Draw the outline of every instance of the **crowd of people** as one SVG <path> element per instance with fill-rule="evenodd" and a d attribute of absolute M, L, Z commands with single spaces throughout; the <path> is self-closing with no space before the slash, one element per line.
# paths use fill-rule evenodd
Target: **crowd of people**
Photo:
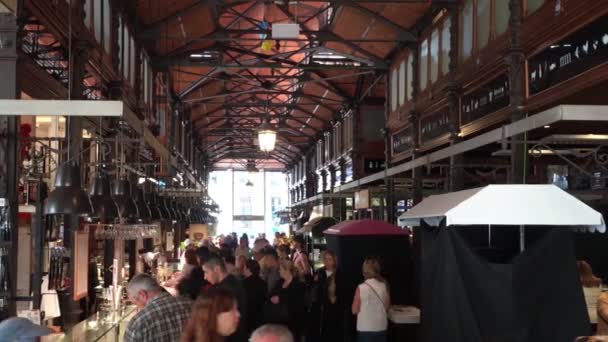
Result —
<path fill-rule="evenodd" d="M 222 341 L 237 342 L 346 341 L 344 322 L 356 315 L 357 341 L 386 341 L 387 321 L 387 312 L 390 302 L 387 285 L 380 275 L 381 264 L 379 259 L 371 257 L 366 259 L 362 267 L 364 281 L 357 288 L 354 296 L 346 294 L 336 254 L 328 250 L 323 253 L 323 267 L 314 271 L 304 247 L 304 241 L 297 235 L 291 242 L 277 234 L 273 244 L 262 238 L 256 240 L 251 249 L 247 235 L 243 235 L 240 239 L 230 236 L 221 240 L 218 247 L 208 239 L 200 247 L 190 246 L 184 252 L 185 265 L 179 276 L 173 280 L 178 295 L 170 295 L 153 276 L 146 274 L 137 275 L 130 282 L 127 289 L 128 298 L 141 310 L 130 321 L 125 336 L 125 342 L 156 341 L 210 342 Z"/>

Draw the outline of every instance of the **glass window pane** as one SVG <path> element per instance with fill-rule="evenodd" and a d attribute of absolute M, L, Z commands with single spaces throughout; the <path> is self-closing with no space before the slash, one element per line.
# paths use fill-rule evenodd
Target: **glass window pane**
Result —
<path fill-rule="evenodd" d="M 420 77 L 420 89 L 422 90 L 426 89 L 428 78 L 428 41 L 426 38 L 422 43 L 420 49 L 419 69 Z"/>
<path fill-rule="evenodd" d="M 132 86 L 135 86 L 135 77 L 136 73 L 135 62 L 136 57 L 135 50 L 135 45 L 134 41 L 132 37 L 130 37 L 130 50 L 131 48 L 130 57 L 130 81 Z"/>
<path fill-rule="evenodd" d="M 129 33 L 128 29 L 124 26 L 123 25 L 124 30 L 123 31 L 123 43 L 124 41 L 123 58 L 122 66 L 123 68 L 123 76 L 126 82 L 127 80 L 128 82 L 129 72 L 129 58 L 130 44 Z"/>
<path fill-rule="evenodd" d="M 465 0 L 465 2 L 461 14 L 461 44 L 461 60 L 465 60 L 471 56 L 473 39 L 473 0 Z"/>
<path fill-rule="evenodd" d="M 111 54 L 111 17 L 110 0 L 104 0 L 104 10 L 103 15 L 104 19 L 103 22 L 103 29 L 104 35 L 103 33 L 104 48 L 107 54 Z"/>
<path fill-rule="evenodd" d="M 408 101 L 412 99 L 412 92 L 413 72 L 414 74 L 413 67 L 413 63 L 414 59 L 412 55 L 408 56 L 407 66 L 407 70 L 406 75 L 407 75 L 406 86 L 406 98 Z"/>
<path fill-rule="evenodd" d="M 406 63 L 404 59 L 400 64 L 399 69 L 399 105 L 402 106 L 405 102 L 406 85 L 405 87 L 406 80 L 406 74 L 405 65 Z"/>
<path fill-rule="evenodd" d="M 143 62 L 144 67 L 143 74 L 144 81 L 143 83 L 143 87 L 144 103 L 148 103 L 149 100 L 148 95 L 149 80 L 148 79 L 148 60 L 146 59 L 145 58 Z"/>
<path fill-rule="evenodd" d="M 97 41 L 97 42 L 101 42 L 102 32 L 102 21 L 101 23 L 102 17 L 102 0 L 94 0 L 94 34 Z"/>
<path fill-rule="evenodd" d="M 84 11 L 85 15 L 84 22 L 86 27 L 90 29 L 91 27 L 91 17 L 93 14 L 91 11 L 91 0 L 85 0 L 84 3 Z"/>
<path fill-rule="evenodd" d="M 543 5 L 544 1 L 545 0 L 527 0 L 527 3 L 526 12 L 528 15 L 534 12 L 540 8 Z"/>
<path fill-rule="evenodd" d="M 430 70 L 430 77 L 431 83 L 436 82 L 438 77 L 439 57 L 439 30 L 433 30 L 431 38 L 430 55 L 431 59 Z"/>
<path fill-rule="evenodd" d="M 449 19 L 444 22 L 441 34 L 441 74 L 446 75 L 449 71 L 449 67 L 450 59 L 449 55 L 450 49 L 450 31 L 451 23 Z"/>
<path fill-rule="evenodd" d="M 496 35 L 499 35 L 505 32 L 508 26 L 510 13 L 509 6 L 509 1 L 495 1 L 494 4 L 495 23 L 495 27 Z"/>
<path fill-rule="evenodd" d="M 478 49 L 484 48 L 487 44 L 489 40 L 490 32 L 490 0 L 478 0 L 477 5 L 477 39 Z"/>
<path fill-rule="evenodd" d="M 397 107 L 397 81 L 398 77 L 396 68 L 395 70 L 394 68 L 391 74 L 391 109 L 392 111 L 396 111 Z"/>
<path fill-rule="evenodd" d="M 118 20 L 118 40 L 117 44 L 118 48 L 118 64 L 119 72 L 122 72 L 122 61 L 124 60 L 123 53 L 124 48 L 123 47 L 124 43 L 123 42 L 123 26 L 121 17 L 119 15 Z"/>

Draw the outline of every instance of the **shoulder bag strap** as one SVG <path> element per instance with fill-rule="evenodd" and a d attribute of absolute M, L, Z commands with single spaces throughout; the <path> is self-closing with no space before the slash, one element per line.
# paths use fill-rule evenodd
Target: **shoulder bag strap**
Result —
<path fill-rule="evenodd" d="M 375 289 L 369 284 L 365 282 L 363 283 L 368 286 L 372 291 L 373 292 L 380 302 L 383 308 L 385 308 L 385 311 L 388 311 L 385 305 L 384 301 Z"/>

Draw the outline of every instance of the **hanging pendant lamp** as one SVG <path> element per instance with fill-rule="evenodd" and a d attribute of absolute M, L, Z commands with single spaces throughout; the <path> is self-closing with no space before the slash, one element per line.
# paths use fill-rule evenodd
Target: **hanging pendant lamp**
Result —
<path fill-rule="evenodd" d="M 89 193 L 93 210 L 93 214 L 92 216 L 99 219 L 112 220 L 118 217 L 118 209 L 111 196 L 110 183 L 108 176 L 98 172 L 91 186 Z"/>
<path fill-rule="evenodd" d="M 117 206 L 119 214 L 121 218 L 130 219 L 139 217 L 137 205 L 133 199 L 131 191 L 131 185 L 129 181 L 125 178 L 121 178 L 113 183 L 112 190 L 112 196 Z"/>
<path fill-rule="evenodd" d="M 158 220 L 163 219 L 162 211 L 160 210 L 159 206 L 158 195 L 155 193 L 149 193 L 148 196 L 148 205 L 150 209 L 151 213 L 151 216 L 152 220 Z"/>
<path fill-rule="evenodd" d="M 161 197 L 161 206 L 163 210 L 165 215 L 163 217 L 168 220 L 172 220 L 171 221 L 175 219 L 174 214 L 169 204 L 169 200 L 166 196 L 162 196 L 164 197 Z"/>
<path fill-rule="evenodd" d="M 80 173 L 80 165 L 63 164 L 57 170 L 55 181 L 55 187 L 44 202 L 44 215 L 56 215 L 61 214 L 70 215 L 85 216 L 89 215 L 93 212 L 89 198 L 81 186 Z"/>
<path fill-rule="evenodd" d="M 136 192 L 137 194 L 136 199 L 137 197 L 136 203 L 138 215 L 138 219 L 143 221 L 152 218 L 151 211 L 146 201 L 143 189 L 141 188 L 137 188 Z"/>
<path fill-rule="evenodd" d="M 268 153 L 273 151 L 275 147 L 276 142 L 277 134 L 276 130 L 271 126 L 268 119 L 265 119 L 264 121 L 257 131 L 259 147 L 262 152 L 266 152 Z"/>

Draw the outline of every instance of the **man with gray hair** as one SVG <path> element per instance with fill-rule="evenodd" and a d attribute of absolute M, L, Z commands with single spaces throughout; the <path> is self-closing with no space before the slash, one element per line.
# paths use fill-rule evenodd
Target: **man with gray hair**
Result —
<path fill-rule="evenodd" d="M 292 334 L 286 326 L 280 325 L 271 324 L 267 324 L 260 327 L 253 332 L 249 342 L 295 342 Z"/>
<path fill-rule="evenodd" d="M 124 339 L 125 342 L 153 342 L 178 341 L 180 337 L 184 323 L 190 318 L 192 307 L 192 303 L 189 299 L 181 297 L 174 297 L 164 290 L 153 277 L 147 274 L 138 274 L 129 283 L 127 290 L 128 299 L 135 304 L 140 311 L 132 318 L 127 327 Z"/>

